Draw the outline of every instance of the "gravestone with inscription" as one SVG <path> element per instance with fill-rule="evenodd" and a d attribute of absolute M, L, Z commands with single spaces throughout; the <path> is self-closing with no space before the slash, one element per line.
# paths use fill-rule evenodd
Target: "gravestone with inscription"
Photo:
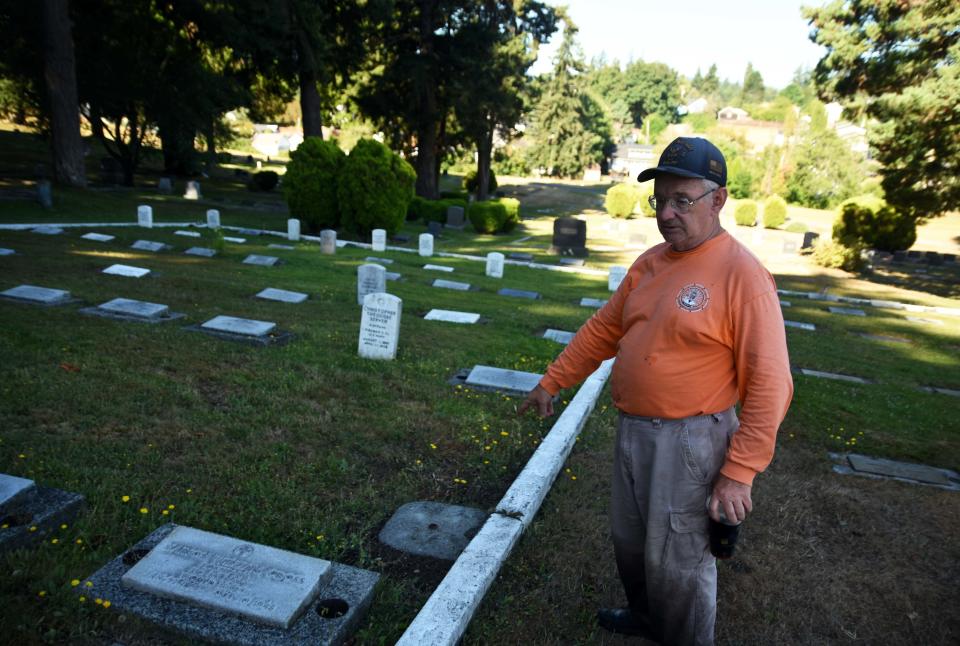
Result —
<path fill-rule="evenodd" d="M 525 395 L 537 386 L 543 375 L 535 373 L 505 369 L 481 365 L 475 365 L 467 375 L 464 385 L 470 387 L 518 395 Z"/>
<path fill-rule="evenodd" d="M 577 257 L 586 257 L 588 252 L 585 246 L 586 242 L 587 228 L 585 221 L 574 218 L 561 217 L 554 221 L 552 244 L 550 251 L 561 255 L 569 255 Z"/>
<path fill-rule="evenodd" d="M 212 248 L 200 247 L 191 247 L 184 252 L 185 254 L 190 255 L 204 257 L 213 257 L 217 254 L 216 250 Z"/>
<path fill-rule="evenodd" d="M 357 280 L 357 299 L 358 305 L 363 305 L 365 297 L 369 294 L 376 293 L 381 293 L 386 291 L 385 280 L 385 270 L 382 266 L 375 264 L 365 264 L 358 267 Z"/>
<path fill-rule="evenodd" d="M 608 290 L 612 292 L 617 290 L 627 273 L 627 268 L 622 266 L 610 266 L 608 274 Z"/>
<path fill-rule="evenodd" d="M 81 236 L 81 238 L 88 240 L 100 242 L 108 242 L 114 240 L 115 236 L 93 232 L 89 232 Z"/>
<path fill-rule="evenodd" d="M 299 241 L 301 232 L 301 224 L 299 219 L 293 218 L 287 219 L 287 237 L 289 241 Z"/>
<path fill-rule="evenodd" d="M 576 334 L 573 332 L 551 329 L 546 330 L 543 334 L 543 338 L 551 340 L 565 345 L 570 343 L 570 342 Z"/>
<path fill-rule="evenodd" d="M 364 298 L 358 344 L 358 356 L 371 359 L 393 360 L 396 356 L 399 337 L 402 312 L 402 299 L 394 295 L 383 293 L 371 293 Z"/>
<path fill-rule="evenodd" d="M 142 227 L 149 228 L 153 228 L 153 216 L 152 207 L 145 205 L 139 205 L 137 213 L 138 221 L 138 225 Z"/>
<path fill-rule="evenodd" d="M 23 284 L 16 287 L 8 289 L 0 293 L 3 298 L 10 300 L 30 303 L 42 305 L 59 305 L 67 303 L 72 300 L 70 292 L 65 290 L 41 287 L 27 284 Z"/>
<path fill-rule="evenodd" d="M 535 300 L 541 298 L 540 294 L 534 291 L 513 289 L 514 288 L 503 288 L 498 290 L 497 294 L 503 296 Z"/>
<path fill-rule="evenodd" d="M 279 257 L 255 254 L 250 254 L 241 262 L 244 264 L 272 267 L 278 264 L 280 260 Z"/>
<path fill-rule="evenodd" d="M 386 248 L 386 239 L 387 235 L 385 229 L 373 229 L 371 236 L 371 242 L 372 250 L 376 252 L 383 252 Z"/>
<path fill-rule="evenodd" d="M 332 255 L 336 253 L 336 249 L 337 235 L 335 230 L 329 229 L 325 229 L 320 232 L 321 243 L 320 244 L 322 254 Z"/>
<path fill-rule="evenodd" d="M 169 248 L 169 246 L 161 242 L 144 240 L 136 240 L 131 246 L 131 248 L 139 250 L 155 252 L 161 251 Z"/>
<path fill-rule="evenodd" d="M 471 289 L 471 285 L 467 283 L 439 279 L 435 279 L 432 284 L 433 287 L 449 289 L 460 291 L 468 291 Z"/>
<path fill-rule="evenodd" d="M 261 337 L 266 335 L 276 328 L 276 324 L 271 322 L 220 315 L 203 323 L 201 327 L 205 330 L 251 337 Z"/>
<path fill-rule="evenodd" d="M 151 270 L 144 268 L 120 264 L 113 264 L 102 271 L 103 274 L 122 276 L 127 277 L 140 278 L 149 274 Z"/>
<path fill-rule="evenodd" d="M 476 324 L 480 319 L 480 314 L 476 313 L 463 312 L 439 309 L 432 309 L 424 316 L 424 320 L 448 322 L 462 324 Z"/>
<path fill-rule="evenodd" d="M 463 207 L 459 206 L 448 206 L 446 213 L 446 228 L 458 230 L 463 230 L 465 227 L 465 211 Z"/>
<path fill-rule="evenodd" d="M 6 474 L 0 474 L 0 525 L 0 552 L 26 547 L 41 541 L 60 528 L 62 524 L 72 522 L 83 506 L 84 499 L 81 495 L 55 489 L 37 486 L 33 480 Z"/>
<path fill-rule="evenodd" d="M 488 277 L 499 278 L 503 278 L 505 255 L 498 252 L 491 252 L 487 254 L 486 261 L 486 270 L 485 272 Z"/>
<path fill-rule="evenodd" d="M 184 314 L 170 311 L 168 305 L 124 298 L 116 298 L 94 307 L 81 308 L 81 313 L 119 320 L 155 323 L 183 318 Z"/>
<path fill-rule="evenodd" d="M 419 235 L 419 243 L 418 252 L 421 257 L 428 257 L 433 255 L 434 237 L 431 233 L 425 233 Z"/>
<path fill-rule="evenodd" d="M 219 229 L 221 225 L 220 214 L 219 210 L 215 209 L 210 209 L 206 211 L 207 227 L 211 229 Z"/>

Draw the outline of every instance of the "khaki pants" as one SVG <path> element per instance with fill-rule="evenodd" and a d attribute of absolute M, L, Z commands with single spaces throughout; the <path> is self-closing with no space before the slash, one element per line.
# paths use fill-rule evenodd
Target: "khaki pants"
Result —
<path fill-rule="evenodd" d="M 739 425 L 734 408 L 719 413 L 674 420 L 637 417 L 621 414 L 614 457 L 611 518 L 613 539 L 618 568 L 630 607 L 647 615 L 664 644 L 713 645 L 716 613 L 716 566 L 714 557 L 709 553 L 707 498 L 724 459 L 731 438 Z"/>

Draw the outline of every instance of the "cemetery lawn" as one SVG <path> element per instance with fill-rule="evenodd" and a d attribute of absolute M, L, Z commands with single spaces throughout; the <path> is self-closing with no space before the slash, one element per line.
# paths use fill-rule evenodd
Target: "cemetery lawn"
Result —
<path fill-rule="evenodd" d="M 0 245 L 18 252 L 0 259 L 1 290 L 23 283 L 68 290 L 86 306 L 123 296 L 168 305 L 186 319 L 151 325 L 81 315 L 76 304 L 49 308 L 0 301 L 0 471 L 85 495 L 88 508 L 76 521 L 44 537 L 38 546 L 4 555 L 0 613 L 9 643 L 154 643 L 141 623 L 105 609 L 92 589 L 82 603 L 73 585 L 163 523 L 174 522 L 377 571 L 384 577 L 355 643 L 393 644 L 443 576 L 449 564 L 401 554 L 378 543 L 378 531 L 400 505 L 415 500 L 432 500 L 492 510 L 553 422 L 514 416 L 517 399 L 448 385 L 456 371 L 480 364 L 541 373 L 562 347 L 538 336 L 546 328 L 575 331 L 593 311 L 577 306 L 580 297 L 607 298 L 606 277 L 507 266 L 503 280 L 487 278 L 479 261 L 434 256 L 429 262 L 455 268 L 452 274 L 427 271 L 417 254 L 343 247 L 333 256 L 321 255 L 317 244 L 299 243 L 293 252 L 267 248 L 273 236 L 246 236 L 246 244 L 225 243 L 203 228 L 200 239 L 177 237 L 171 229 L 95 229 L 118 237 L 108 244 L 82 240 L 82 227 L 58 236 L 0 230 Z M 957 469 L 960 463 L 959 399 L 918 389 L 927 385 L 960 390 L 960 317 L 864 307 L 867 317 L 831 315 L 826 302 L 786 297 L 785 319 L 814 323 L 818 331 L 786 330 L 793 366 L 862 377 L 875 383 L 855 384 L 795 374 L 796 395 L 779 437 L 777 458 L 755 485 L 756 513 L 745 527 L 740 556 L 720 566 L 720 643 L 952 643 L 960 636 L 957 613 L 960 537 L 960 493 L 833 474 L 827 452 L 857 452 Z M 469 628 L 463 643 L 621 643 L 595 628 L 595 607 L 622 603 L 607 531 L 608 476 L 615 417 L 606 389 L 565 469 Z M 404 280 L 386 284 L 404 303 L 398 357 L 392 362 L 357 358 L 356 269 L 370 255 L 390 258 Z M 828 273 L 777 275 L 780 287 L 955 308 L 953 299 Z M 435 250 L 477 254 L 526 249 L 544 259 L 552 218 L 544 213 L 505 238 L 446 231 Z M 123 195 L 110 192 L 64 196 L 65 209 L 36 221 L 132 221 L 145 188 Z M 294 337 L 285 345 L 255 348 L 184 329 L 222 314 L 275 322 Z M 222 208 L 223 224 L 283 230 L 287 215 L 281 209 Z M 193 205 L 176 197 L 156 219 L 199 223 L 208 204 Z M 481 313 L 485 322 L 470 327 L 422 320 L 431 308 Z M 252 298 L 266 286 L 310 293 L 308 302 L 291 306 Z M 30 204 L 0 204 L 0 222 L 23 222 L 35 217 Z M 145 267 L 154 273 L 141 279 L 102 275 L 113 262 Z M 154 254 L 128 248 L 137 238 L 167 242 L 176 249 Z M 240 264 L 248 253 L 280 256 L 285 264 L 270 268 Z M 627 262 L 632 252 L 610 251 L 591 256 L 591 267 Z M 434 278 L 469 282 L 480 291 L 460 292 L 429 287 Z M 498 297 L 500 287 L 539 291 L 537 302 Z M 189 245 L 220 248 L 213 260 L 182 255 Z M 225 187 L 224 203 L 239 203 L 248 192 Z M 412 250 L 423 225 L 406 223 Z"/>

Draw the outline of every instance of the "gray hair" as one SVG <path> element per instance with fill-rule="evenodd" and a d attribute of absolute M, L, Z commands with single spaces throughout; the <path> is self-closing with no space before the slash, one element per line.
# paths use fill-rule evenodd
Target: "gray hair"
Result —
<path fill-rule="evenodd" d="M 711 180 L 706 179 L 702 179 L 704 191 L 712 191 L 716 190 L 721 187 L 718 183 Z"/>

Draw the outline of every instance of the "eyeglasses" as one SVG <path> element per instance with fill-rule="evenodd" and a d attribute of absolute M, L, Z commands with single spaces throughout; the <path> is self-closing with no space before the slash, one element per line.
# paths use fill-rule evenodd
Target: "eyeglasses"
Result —
<path fill-rule="evenodd" d="M 672 198 L 658 198 L 653 195 L 649 196 L 648 202 L 653 209 L 658 212 L 668 205 L 676 212 L 680 214 L 687 214 L 693 205 L 693 204 L 718 189 L 714 188 L 692 200 L 684 197 Z"/>

